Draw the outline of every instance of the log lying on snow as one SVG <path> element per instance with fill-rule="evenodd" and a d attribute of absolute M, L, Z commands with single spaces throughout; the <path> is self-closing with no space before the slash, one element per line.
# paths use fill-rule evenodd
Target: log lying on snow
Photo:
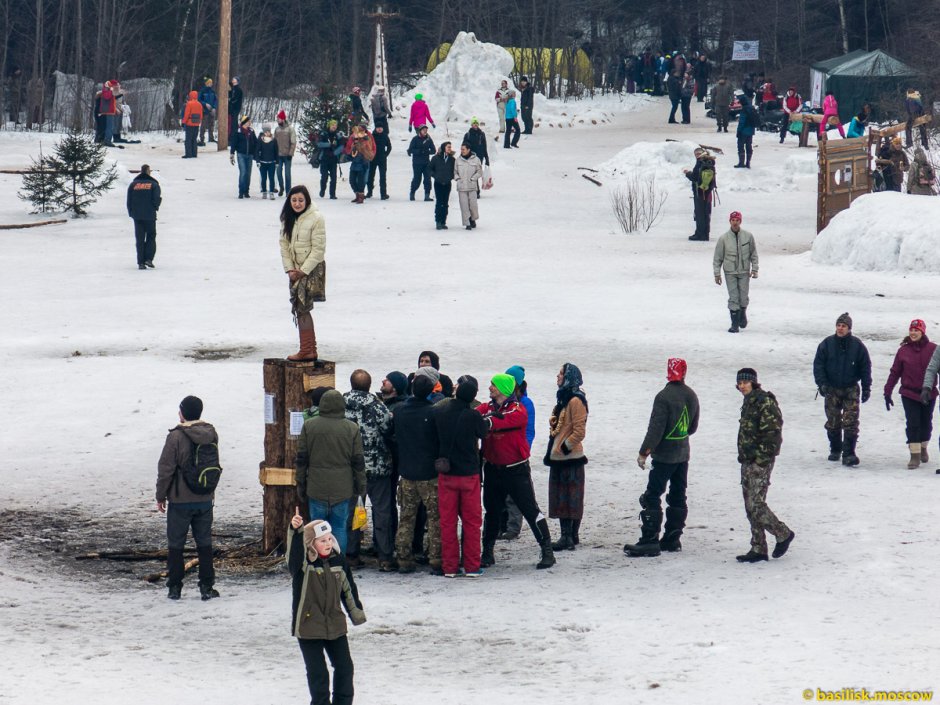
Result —
<path fill-rule="evenodd" d="M 582 174 L 582 177 L 598 186 L 602 186 L 602 182 L 601 182 L 586 174 Z"/>
<path fill-rule="evenodd" d="M 167 571 L 161 571 L 161 572 L 148 575 L 143 578 L 146 581 L 152 583 L 156 582 L 167 577 Z M 184 574 L 188 572 L 198 565 L 199 561 L 198 557 L 184 563 Z"/>
<path fill-rule="evenodd" d="M 64 223 L 68 222 L 67 219 L 52 219 L 54 220 L 37 221 L 37 222 L 22 224 L 0 224 L 0 230 L 23 229 L 38 227 L 48 225 L 64 224 Z"/>
<path fill-rule="evenodd" d="M 77 560 L 104 560 L 127 561 L 139 561 L 166 560 L 167 556 L 167 549 L 162 550 L 142 551 L 128 550 L 105 552 L 95 552 L 79 555 L 74 558 Z M 186 549 L 183 553 L 193 555 L 196 553 L 191 549 Z"/>

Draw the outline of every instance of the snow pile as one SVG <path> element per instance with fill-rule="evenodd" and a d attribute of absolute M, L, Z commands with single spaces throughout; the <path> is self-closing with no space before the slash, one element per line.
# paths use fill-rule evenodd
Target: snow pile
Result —
<path fill-rule="evenodd" d="M 459 32 L 445 58 L 432 72 L 421 79 L 414 88 L 396 100 L 396 114 L 408 118 L 414 94 L 422 94 L 436 123 L 452 122 L 468 124 L 476 116 L 490 132 L 498 124 L 498 116 L 494 96 L 502 81 L 506 80 L 515 93 L 518 108 L 521 92 L 510 77 L 514 64 L 513 56 L 500 45 L 478 41 L 473 33 Z M 601 101 L 595 99 L 579 101 L 550 100 L 537 92 L 534 98 L 533 114 L 536 126 L 558 128 L 596 125 L 610 122 L 615 112 L 632 112 L 648 105 L 653 99 L 645 95 L 612 95 Z"/>
<path fill-rule="evenodd" d="M 638 175 L 645 178 L 655 177 L 658 183 L 671 184 L 676 187 L 688 188 L 688 182 L 682 173 L 682 169 L 691 169 L 695 163 L 694 150 L 700 145 L 687 141 L 664 141 L 662 142 L 638 142 L 622 150 L 616 156 L 598 166 L 598 172 L 603 181 L 626 181 Z"/>
<path fill-rule="evenodd" d="M 883 192 L 863 196 L 853 202 L 850 208 L 836 215 L 825 229 L 816 237 L 812 250 L 812 260 L 817 263 L 843 266 L 855 270 L 872 271 L 872 270 L 940 273 L 940 230 L 936 227 L 940 219 L 940 198 L 910 195 L 893 192 Z"/>
<path fill-rule="evenodd" d="M 445 59 L 429 74 L 420 80 L 409 96 L 398 104 L 398 112 L 406 117 L 410 114 L 410 109 L 414 94 L 421 93 L 436 123 L 453 122 L 469 122 L 472 117 L 478 117 L 481 121 L 493 124 L 497 117 L 494 96 L 502 80 L 508 80 L 510 87 L 518 92 L 509 77 L 514 65 L 514 60 L 510 53 L 499 45 L 478 41 L 473 33 L 459 32 Z"/>

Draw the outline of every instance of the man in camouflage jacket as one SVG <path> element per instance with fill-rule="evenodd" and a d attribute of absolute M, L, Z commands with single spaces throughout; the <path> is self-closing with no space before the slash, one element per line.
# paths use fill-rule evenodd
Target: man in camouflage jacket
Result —
<path fill-rule="evenodd" d="M 795 535 L 773 512 L 766 503 L 771 473 L 782 443 L 782 414 L 773 394 L 762 389 L 757 380 L 757 372 L 750 368 L 743 368 L 737 372 L 736 386 L 744 397 L 742 406 L 738 439 L 738 460 L 741 464 L 741 481 L 746 513 L 751 527 L 751 547 L 747 554 L 736 556 L 739 562 L 753 563 L 768 560 L 768 550 L 765 532 L 772 532 L 777 542 L 772 556 L 778 558 L 784 555 Z"/>
<path fill-rule="evenodd" d="M 358 425 L 362 439 L 366 481 L 366 492 L 371 500 L 373 522 L 374 542 L 380 565 L 389 569 L 393 560 L 394 544 L 393 521 L 394 493 L 389 479 L 392 472 L 392 459 L 390 443 L 392 432 L 392 416 L 386 404 L 370 392 L 371 377 L 367 371 L 357 368 L 350 377 L 351 390 L 344 395 L 346 407 L 345 417 Z M 346 557 L 354 563 L 358 561 L 361 531 L 351 533 Z"/>

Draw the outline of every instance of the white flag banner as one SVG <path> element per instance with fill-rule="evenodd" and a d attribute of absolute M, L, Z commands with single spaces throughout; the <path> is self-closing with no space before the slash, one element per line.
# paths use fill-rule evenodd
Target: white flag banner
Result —
<path fill-rule="evenodd" d="M 734 41 L 733 48 L 732 61 L 753 60 L 758 60 L 759 56 L 759 41 Z"/>

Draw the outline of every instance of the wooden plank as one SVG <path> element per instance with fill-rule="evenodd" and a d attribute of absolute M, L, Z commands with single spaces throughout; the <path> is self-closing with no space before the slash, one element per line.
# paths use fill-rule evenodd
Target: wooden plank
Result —
<path fill-rule="evenodd" d="M 54 225 L 67 223 L 67 219 L 52 219 L 54 220 L 37 221 L 37 222 L 22 224 L 6 224 L 0 225 L 0 230 L 25 229 L 39 227 L 47 225 Z"/>
<path fill-rule="evenodd" d="M 905 132 L 907 127 L 906 122 L 883 128 L 871 128 L 870 131 L 873 137 L 880 138 L 888 137 Z M 932 115 L 927 114 L 916 118 L 912 123 L 912 128 L 922 125 L 929 124 L 932 120 Z"/>
<path fill-rule="evenodd" d="M 259 483 L 266 486 L 289 486 L 293 487 L 296 483 L 295 472 L 295 468 L 272 467 L 268 467 L 261 465 L 259 472 Z"/>

